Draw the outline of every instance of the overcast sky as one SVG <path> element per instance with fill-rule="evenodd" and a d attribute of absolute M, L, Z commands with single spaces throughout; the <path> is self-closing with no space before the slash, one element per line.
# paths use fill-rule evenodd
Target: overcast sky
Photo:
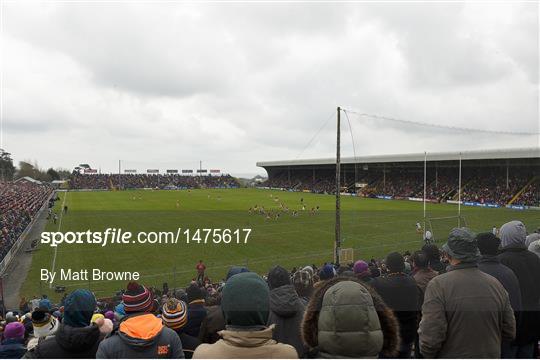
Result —
<path fill-rule="evenodd" d="M 18 160 L 36 161 L 41 167 L 71 167 L 84 162 L 105 172 L 117 171 L 120 158 L 124 169 L 194 169 L 202 159 L 204 168 L 217 168 L 235 175 L 266 173 L 255 166 L 256 161 L 334 156 L 335 146 L 335 108 L 339 105 L 358 112 L 443 125 L 515 132 L 539 132 L 539 3 L 352 3 L 218 3 L 122 2 L 59 2 L 37 3 L 3 2 L 2 86 L 3 147 Z M 539 146 L 539 136 L 517 136 L 425 129 L 349 114 L 357 156 L 363 155 Z M 345 119 L 343 130 L 343 155 L 353 155 L 348 124 Z M 322 126 L 319 135 L 306 145 Z"/>

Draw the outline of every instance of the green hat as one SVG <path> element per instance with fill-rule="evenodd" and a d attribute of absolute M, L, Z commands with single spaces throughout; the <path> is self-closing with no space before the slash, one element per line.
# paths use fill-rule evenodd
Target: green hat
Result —
<path fill-rule="evenodd" d="M 479 259 L 480 254 L 475 235 L 470 229 L 464 227 L 462 228 L 455 228 L 450 232 L 447 243 L 443 245 L 443 250 L 453 258 L 465 262 L 473 262 Z"/>
<path fill-rule="evenodd" d="M 269 288 L 266 282 L 257 274 L 250 272 L 235 274 L 227 282 L 223 289 L 221 305 L 226 324 L 236 327 L 245 327 L 266 325 L 269 313 Z"/>

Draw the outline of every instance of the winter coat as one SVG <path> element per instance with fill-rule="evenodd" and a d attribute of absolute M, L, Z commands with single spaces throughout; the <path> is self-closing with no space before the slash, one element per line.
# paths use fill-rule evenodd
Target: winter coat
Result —
<path fill-rule="evenodd" d="M 302 337 L 304 342 L 310 349 L 309 357 L 322 358 L 353 358 L 385 356 L 390 357 L 397 355 L 399 342 L 399 325 L 393 313 L 376 293 L 358 280 L 353 280 L 338 278 L 321 284 L 310 301 L 306 310 L 302 325 Z"/>
<path fill-rule="evenodd" d="M 225 329 L 225 321 L 223 313 L 220 305 L 206 307 L 207 315 L 202 322 L 200 326 L 199 339 L 201 343 L 205 343 L 212 344 L 216 342 L 220 339 L 218 332 Z"/>
<path fill-rule="evenodd" d="M 487 255 L 483 255 L 478 263 L 478 268 L 482 271 L 496 278 L 503 286 L 508 293 L 511 305 L 515 312 L 518 312 L 521 308 L 521 294 L 517 277 L 511 269 L 501 263 L 499 259 L 495 256 Z"/>
<path fill-rule="evenodd" d="M 181 341 L 179 337 L 175 331 L 164 326 L 161 320 L 152 314 L 146 313 L 141 313 L 128 316 L 123 318 L 118 327 L 111 335 L 100 343 L 96 356 L 96 358 L 114 358 L 118 359 L 125 358 L 184 358 Z"/>
<path fill-rule="evenodd" d="M 21 337 L 20 339 L 6 339 L 1 343 L 0 348 L 0 359 L 21 359 L 26 352 L 26 348 L 24 345 L 24 341 Z"/>
<path fill-rule="evenodd" d="M 84 327 L 73 327 L 65 324 L 61 324 L 56 334 L 41 341 L 31 350 L 25 354 L 25 358 L 95 358 L 97 349 L 101 339 L 99 328 L 94 324 Z"/>
<path fill-rule="evenodd" d="M 291 345 L 277 343 L 272 337 L 273 325 L 261 330 L 243 331 L 239 331 L 232 329 L 224 330 L 219 332 L 222 339 L 213 344 L 201 344 L 195 351 L 193 355 L 193 359 L 216 358 L 298 358 L 296 351 Z"/>
<path fill-rule="evenodd" d="M 424 303 L 422 309 L 422 319 L 418 330 L 419 336 L 420 351 L 425 358 L 499 358 L 501 354 L 501 344 L 503 340 L 511 341 L 515 335 L 515 323 L 514 316 L 507 292 L 495 278 L 479 270 L 475 263 L 463 263 L 450 268 L 447 273 L 437 276 L 429 282 L 426 290 Z"/>
<path fill-rule="evenodd" d="M 273 339 L 280 343 L 292 345 L 296 350 L 299 356 L 302 357 L 306 351 L 302 341 L 300 333 L 300 327 L 304 313 L 305 307 L 296 292 L 295 288 L 291 285 L 285 285 L 270 290 L 270 311 L 268 321 L 268 325 L 275 324 L 275 328 L 273 334 Z"/>
<path fill-rule="evenodd" d="M 406 274 L 399 274 L 392 274 L 382 277 L 376 278 L 371 285 L 382 298 L 388 307 L 392 309 L 399 322 L 400 328 L 400 335 L 403 343 L 408 344 L 414 342 L 416 334 L 421 303 L 420 304 L 421 292 L 414 279 Z"/>
<path fill-rule="evenodd" d="M 519 346 L 529 344 L 540 337 L 540 258 L 533 253 L 529 251 L 523 246 L 516 245 L 504 248 L 498 257 L 503 265 L 505 265 L 512 270 L 518 279 L 521 293 L 522 312 L 519 317 L 519 325 L 517 331 L 516 342 Z"/>
<path fill-rule="evenodd" d="M 185 334 L 198 338 L 200 330 L 201 324 L 207 315 L 207 311 L 204 305 L 204 300 L 196 300 L 188 303 L 188 321 L 186 325 L 183 330 Z"/>

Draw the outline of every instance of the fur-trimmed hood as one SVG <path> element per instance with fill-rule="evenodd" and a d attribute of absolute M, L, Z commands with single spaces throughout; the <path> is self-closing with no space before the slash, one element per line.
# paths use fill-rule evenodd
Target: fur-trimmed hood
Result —
<path fill-rule="evenodd" d="M 375 358 L 380 354 L 386 357 L 392 357 L 397 355 L 399 347 L 399 324 L 393 313 L 370 286 L 355 279 L 347 278 L 335 278 L 322 283 L 317 289 L 309 303 L 302 322 L 302 338 L 315 357 L 328 357 Z"/>

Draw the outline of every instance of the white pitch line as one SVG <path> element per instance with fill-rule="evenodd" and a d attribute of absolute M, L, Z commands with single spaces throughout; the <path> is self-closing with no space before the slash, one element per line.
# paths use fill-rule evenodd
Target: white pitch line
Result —
<path fill-rule="evenodd" d="M 60 232 L 64 212 L 64 208 L 68 193 L 66 190 L 64 197 L 61 208 L 60 209 L 60 215 L 58 227 L 58 232 Z M 52 263 L 51 269 L 51 273 L 53 273 L 55 268 L 56 259 L 58 250 L 58 244 L 55 248 Z M 49 288 L 52 288 L 52 282 L 49 283 Z"/>

